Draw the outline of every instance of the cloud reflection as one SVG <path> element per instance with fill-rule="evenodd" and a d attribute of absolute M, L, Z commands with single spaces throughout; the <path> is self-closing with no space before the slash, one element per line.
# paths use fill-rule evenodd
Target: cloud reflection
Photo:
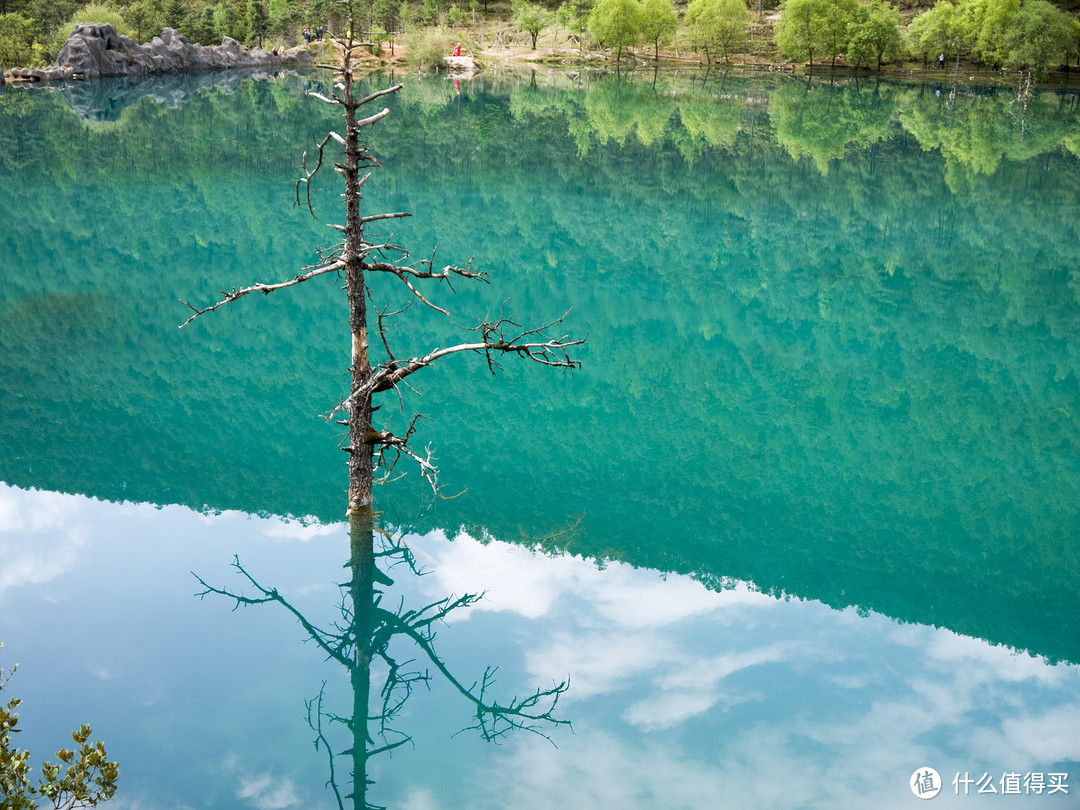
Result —
<path fill-rule="evenodd" d="M 908 807 L 913 799 L 906 782 L 914 768 L 928 763 L 949 777 L 958 770 L 1002 772 L 1054 769 L 1053 763 L 1080 758 L 1080 671 L 938 628 L 897 623 L 885 616 L 833 609 L 814 601 L 773 599 L 745 585 L 713 593 L 689 577 L 665 576 L 614 562 L 601 570 L 588 561 L 567 557 L 553 558 L 497 541 L 482 544 L 463 534 L 451 541 L 435 533 L 414 540 L 434 570 L 426 589 L 486 590 L 485 599 L 473 611 L 512 614 L 528 622 L 511 624 L 522 640 L 525 669 L 533 679 L 567 671 L 572 679 L 568 696 L 577 734 L 557 750 L 521 740 L 496 770 L 515 775 L 510 783 L 489 769 L 482 778 L 508 794 L 476 806 L 542 808 L 562 806 L 820 808 Z M 938 805 L 965 800 L 942 793 Z"/>
<path fill-rule="evenodd" d="M 651 808 L 888 808 L 913 806 L 906 779 L 917 766 L 931 765 L 950 781 L 952 772 L 1059 770 L 1055 763 L 1080 760 L 1080 667 L 1056 664 L 945 630 L 795 599 L 779 601 L 744 584 L 716 593 L 688 577 L 539 553 L 516 545 L 434 533 L 408 539 L 431 573 L 410 586 L 413 596 L 485 591 L 487 596 L 441 638 L 448 652 L 460 641 L 469 663 L 499 662 L 507 691 L 570 674 L 567 709 L 576 733 L 558 737 L 558 750 L 542 741 L 515 739 L 495 749 L 454 737 L 459 718 L 424 709 L 437 749 L 419 740 L 415 758 L 434 765 L 413 770 L 386 763 L 384 804 L 409 810 L 588 807 Z M 25 696 L 55 702 L 66 720 L 73 673 L 43 667 L 49 655 L 32 645 L 42 610 L 23 595 L 76 599 L 90 611 L 106 610 L 116 636 L 101 651 L 63 633 L 77 633 L 64 609 L 53 610 L 49 633 L 78 649 L 87 673 L 110 702 L 105 718 L 137 716 L 139 725 L 95 726 L 129 770 L 134 796 L 170 779 L 169 739 L 197 739 L 213 726 L 205 746 L 243 752 L 247 770 L 234 767 L 216 776 L 227 780 L 228 805 L 270 810 L 327 804 L 317 789 L 325 778 L 299 715 L 299 701 L 320 678 L 317 657 L 291 645 L 293 629 L 267 613 L 222 620 L 230 606 L 193 602 L 190 569 L 224 568 L 234 551 L 249 555 L 276 584 L 325 608 L 327 583 L 341 573 L 340 526 L 122 504 L 0 486 L 0 597 L 21 610 L 7 612 L 13 652 L 26 664 Z M 182 762 L 163 805 L 194 804 L 196 764 Z M 248 732 L 238 719 L 243 711 L 251 724 L 300 725 L 300 736 Z M 1029 797 L 1035 806 L 1068 807 L 1080 792 L 1080 770 L 1067 797 Z M 122 795 L 118 807 L 154 808 L 156 804 Z M 144 608 L 101 607 L 118 594 Z M 949 784 L 934 806 L 959 803 Z M 14 613 L 25 617 L 18 633 Z"/>
<path fill-rule="evenodd" d="M 4 600 L 12 590 L 30 585 L 50 582 L 73 567 L 87 542 L 87 534 L 82 528 L 80 516 L 83 499 L 59 493 L 17 489 L 0 484 L 0 601 Z M 28 535 L 33 535 L 33 542 L 25 542 Z"/>

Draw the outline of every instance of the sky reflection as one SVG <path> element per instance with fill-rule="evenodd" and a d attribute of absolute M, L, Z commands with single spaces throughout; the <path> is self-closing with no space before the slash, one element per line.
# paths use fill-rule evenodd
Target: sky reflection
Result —
<path fill-rule="evenodd" d="M 574 722 L 574 733 L 556 732 L 553 745 L 525 734 L 496 747 L 454 732 L 468 724 L 468 711 L 440 685 L 416 697 L 401 722 L 416 744 L 375 765 L 373 799 L 394 808 L 715 807 L 902 807 L 917 802 L 906 784 L 915 767 L 934 766 L 948 783 L 937 803 L 1024 803 L 1031 806 L 1077 807 L 1080 785 L 1051 796 L 952 796 L 953 774 L 1068 772 L 1077 781 L 1080 667 L 1058 665 L 944 630 L 797 599 L 774 599 L 741 582 L 717 593 L 688 577 L 539 553 L 514 544 L 434 533 L 408 539 L 429 574 L 416 580 L 397 569 L 391 595 L 416 604 L 468 591 L 485 591 L 485 598 L 439 633 L 440 651 L 465 682 L 498 663 L 500 692 L 520 694 L 570 675 L 563 714 Z M 225 599 L 196 600 L 192 569 L 212 582 L 228 583 L 233 553 L 263 582 L 278 588 L 313 619 L 333 618 L 347 545 L 344 526 L 108 502 L 0 485 L 0 605 L 3 664 L 21 663 L 9 692 L 23 698 L 23 739 L 36 761 L 56 750 L 79 722 L 89 722 L 122 766 L 118 807 L 245 807 L 267 809 L 332 806 L 322 756 L 313 750 L 302 704 L 326 679 L 329 698 L 345 702 L 344 674 L 325 662 L 288 615 L 267 606 L 233 613 Z"/>

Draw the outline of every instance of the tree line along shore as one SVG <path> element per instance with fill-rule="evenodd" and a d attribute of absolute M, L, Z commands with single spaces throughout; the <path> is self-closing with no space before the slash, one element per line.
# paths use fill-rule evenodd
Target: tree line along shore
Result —
<path fill-rule="evenodd" d="M 697 0 L 364 0 L 359 38 L 372 42 L 370 59 L 436 67 L 459 45 L 461 52 L 524 58 L 536 61 L 665 61 L 769 65 L 791 69 L 821 66 L 876 70 L 887 68 L 976 70 L 988 75 L 1023 72 L 1036 80 L 1080 69 L 1080 21 L 1068 0 L 945 0 L 896 6 L 885 0 L 781 0 Z M 345 22 L 337 0 L 52 0 L 0 0 L 0 69 L 51 65 L 77 23 L 105 21 L 140 44 L 170 26 L 195 43 L 214 46 L 227 36 L 249 45 L 270 49 L 305 45 L 315 51 L 326 46 L 326 37 L 344 30 Z"/>

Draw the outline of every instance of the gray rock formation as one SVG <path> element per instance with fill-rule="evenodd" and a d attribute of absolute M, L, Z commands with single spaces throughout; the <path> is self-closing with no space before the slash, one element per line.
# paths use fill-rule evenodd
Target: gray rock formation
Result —
<path fill-rule="evenodd" d="M 65 99 L 71 109 L 83 120 L 98 122 L 119 120 L 124 110 L 147 98 L 168 108 L 178 108 L 195 96 L 210 89 L 220 90 L 228 94 L 235 92 L 250 80 L 266 80 L 272 77 L 289 82 L 304 82 L 306 70 L 246 68 L 232 70 L 190 71 L 143 76 L 121 77 L 64 82 L 54 89 Z"/>
<path fill-rule="evenodd" d="M 117 34 L 112 24 L 85 23 L 76 26 L 53 66 L 45 70 L 11 69 L 12 78 L 51 80 L 79 77 L 129 76 L 184 71 L 245 67 L 275 68 L 285 65 L 307 65 L 313 63 L 306 48 L 298 47 L 277 55 L 259 48 L 249 51 L 227 36 L 219 46 L 209 47 L 191 43 L 172 28 L 166 28 L 147 45 L 138 45 L 131 38 Z"/>

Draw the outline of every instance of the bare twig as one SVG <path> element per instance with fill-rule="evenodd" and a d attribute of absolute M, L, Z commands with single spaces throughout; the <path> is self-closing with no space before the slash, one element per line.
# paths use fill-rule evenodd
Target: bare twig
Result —
<path fill-rule="evenodd" d="M 324 734 L 322 726 L 322 720 L 325 715 L 322 708 L 326 682 L 324 680 L 316 699 L 309 701 L 305 700 L 305 707 L 307 711 L 307 722 L 310 728 L 318 734 L 314 742 L 317 752 L 322 745 L 327 755 L 329 771 L 329 779 L 325 784 L 333 790 L 339 810 L 344 810 L 343 800 L 337 785 L 335 771 L 335 758 L 333 750 Z M 315 708 L 315 721 L 312 720 L 312 708 Z"/>
<path fill-rule="evenodd" d="M 181 300 L 184 305 L 193 310 L 194 314 L 181 324 L 181 329 L 197 317 L 231 303 L 246 295 L 256 292 L 266 294 L 302 283 L 314 278 L 328 273 L 340 271 L 345 265 L 343 261 L 339 260 L 326 264 L 321 264 L 310 268 L 302 268 L 308 272 L 287 281 L 274 284 L 257 283 L 251 286 L 239 290 L 235 289 L 228 293 L 222 292 L 223 298 L 213 305 L 200 309 L 185 301 Z"/>
<path fill-rule="evenodd" d="M 251 605 L 275 602 L 281 605 L 296 618 L 308 634 L 326 654 L 330 658 L 347 667 L 354 666 L 346 650 L 348 643 L 347 638 L 325 632 L 311 624 L 302 613 L 280 595 L 276 589 L 266 589 L 254 579 L 239 562 L 239 557 L 234 555 L 233 568 L 246 579 L 260 596 L 248 597 L 241 593 L 231 591 L 226 588 L 214 588 L 193 572 L 191 573 L 205 589 L 197 594 L 201 599 L 212 593 L 232 599 L 236 602 L 233 610 Z"/>

